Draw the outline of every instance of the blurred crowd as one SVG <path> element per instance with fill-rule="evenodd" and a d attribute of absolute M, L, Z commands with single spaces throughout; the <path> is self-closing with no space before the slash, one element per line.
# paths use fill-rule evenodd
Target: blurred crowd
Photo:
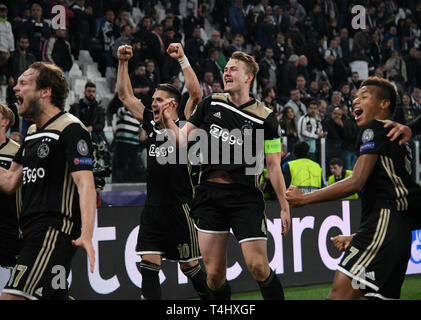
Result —
<path fill-rule="evenodd" d="M 134 56 L 130 61 L 129 70 L 135 95 L 147 106 L 158 83 L 171 82 L 183 90 L 184 85 L 178 62 L 168 56 L 166 49 L 171 42 L 181 42 L 188 58 L 198 77 L 204 97 L 215 92 L 223 92 L 222 76 L 224 67 L 232 52 L 241 50 L 254 56 L 260 68 L 251 92 L 278 115 L 279 130 L 286 139 L 286 151 L 292 154 L 294 145 L 299 141 L 308 142 L 310 159 L 320 163 L 320 140 L 326 140 L 326 164 L 333 158 L 341 158 L 345 169 L 352 169 L 356 159 L 356 142 L 358 130 L 352 115 L 352 101 L 362 80 L 372 75 L 388 78 L 395 86 L 401 98 L 393 120 L 406 123 L 421 113 L 421 28 L 421 1 L 411 0 L 402 1 L 298 0 L 79 0 L 72 1 L 64 0 L 40 1 L 20 0 L 0 1 L 0 84 L 7 88 L 6 95 L 8 106 L 17 102 L 12 89 L 20 74 L 34 61 L 41 60 L 53 62 L 62 68 L 67 77 L 81 50 L 88 51 L 98 66 L 98 70 L 104 78 L 108 68 L 117 68 L 117 47 L 125 43 L 134 46 Z M 123 140 L 125 109 L 116 96 L 108 105 L 102 105 L 95 97 L 95 79 L 90 79 L 80 100 L 70 107 L 70 111 L 80 117 L 99 142 L 106 139 L 103 130 L 115 114 L 118 119 L 112 141 L 107 141 L 112 158 L 119 156 L 114 151 L 119 143 L 131 143 L 138 147 L 139 161 L 128 165 L 144 169 L 135 174 L 117 175 L 121 161 L 114 169 L 115 182 L 143 182 L 146 165 L 142 129 L 138 124 L 132 123 L 135 140 Z M 65 9 L 65 24 L 54 29 L 52 7 L 62 5 Z M 27 124 L 23 121 L 12 129 L 25 135 Z M 352 11 L 358 4 L 364 11 Z M 188 100 L 184 92 L 183 101 Z"/>

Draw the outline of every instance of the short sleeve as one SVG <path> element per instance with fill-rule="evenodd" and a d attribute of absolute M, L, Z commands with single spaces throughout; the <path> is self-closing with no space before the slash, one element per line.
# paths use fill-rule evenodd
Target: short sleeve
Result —
<path fill-rule="evenodd" d="M 61 134 L 60 141 L 64 150 L 65 156 L 71 173 L 72 172 L 84 170 L 88 170 L 92 171 L 93 163 L 93 147 L 91 139 L 89 132 L 85 129 L 78 123 L 74 123 L 65 128 Z"/>
<path fill-rule="evenodd" d="M 22 159 L 24 147 L 24 144 L 22 144 L 19 149 L 15 155 L 13 159 L 13 162 L 15 162 L 19 164 L 22 164 Z"/>
<path fill-rule="evenodd" d="M 205 110 L 207 109 L 206 106 L 210 100 L 210 98 L 209 98 L 202 100 L 195 108 L 192 113 L 190 119 L 187 121 L 199 128 L 203 121 L 205 116 Z"/>
<path fill-rule="evenodd" d="M 264 137 L 265 141 L 268 140 L 279 139 L 280 137 L 278 128 L 279 124 L 276 117 L 274 113 L 273 112 L 269 114 L 269 116 L 265 119 L 264 124 Z"/>
<path fill-rule="evenodd" d="M 278 122 L 274 113 L 270 113 L 268 117 L 266 119 L 264 123 L 264 149 L 266 154 L 280 153 L 281 151 L 281 141 L 279 133 L 279 126 Z"/>
<path fill-rule="evenodd" d="M 362 130 L 359 141 L 359 155 L 368 154 L 384 154 L 386 146 L 387 141 L 386 132 L 384 128 L 383 129 L 383 124 L 378 121 L 372 121 Z"/>
<path fill-rule="evenodd" d="M 143 113 L 143 122 L 141 125 L 141 126 L 145 131 L 147 134 L 148 136 L 153 130 L 153 123 L 152 125 L 153 117 L 153 113 L 151 109 L 145 107 Z"/>

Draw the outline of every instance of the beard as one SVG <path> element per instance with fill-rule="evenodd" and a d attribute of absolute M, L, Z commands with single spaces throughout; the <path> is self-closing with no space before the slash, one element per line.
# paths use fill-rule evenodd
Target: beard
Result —
<path fill-rule="evenodd" d="M 37 116 L 41 114 L 42 112 L 40 101 L 40 99 L 38 98 L 33 98 L 29 103 L 27 109 L 23 111 L 20 115 L 26 118 L 32 118 Z"/>

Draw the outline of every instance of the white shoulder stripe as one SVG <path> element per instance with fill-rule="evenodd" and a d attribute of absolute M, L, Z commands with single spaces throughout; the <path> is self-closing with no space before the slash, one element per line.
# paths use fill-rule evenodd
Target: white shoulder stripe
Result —
<path fill-rule="evenodd" d="M 42 137 L 47 137 L 51 138 L 55 140 L 59 140 L 59 137 L 61 137 L 57 134 L 49 132 L 39 132 L 41 133 L 36 133 L 25 137 L 25 141 L 28 141 Z"/>
<path fill-rule="evenodd" d="M 12 158 L 0 156 L 0 160 L 10 162 L 14 161 L 13 160 Z"/>
<path fill-rule="evenodd" d="M 263 125 L 264 121 L 251 116 L 245 113 L 240 110 L 225 103 L 217 101 L 213 101 L 212 100 L 211 105 L 218 105 L 230 110 L 241 115 L 242 116 L 259 124 Z"/>

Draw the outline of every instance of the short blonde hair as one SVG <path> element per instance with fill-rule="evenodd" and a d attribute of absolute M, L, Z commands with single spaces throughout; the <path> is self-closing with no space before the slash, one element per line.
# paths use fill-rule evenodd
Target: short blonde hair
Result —
<path fill-rule="evenodd" d="M 253 74 L 255 80 L 257 74 L 259 70 L 259 67 L 254 58 L 254 57 L 243 52 L 239 51 L 234 51 L 236 52 L 233 52 L 230 58 L 231 59 L 242 61 L 246 64 L 247 70 L 248 72 Z"/>
<path fill-rule="evenodd" d="M 15 121 L 15 116 L 12 110 L 6 105 L 0 102 L 0 113 L 4 118 L 9 119 L 9 123 L 6 129 L 6 131 L 12 126 L 14 125 Z"/>

